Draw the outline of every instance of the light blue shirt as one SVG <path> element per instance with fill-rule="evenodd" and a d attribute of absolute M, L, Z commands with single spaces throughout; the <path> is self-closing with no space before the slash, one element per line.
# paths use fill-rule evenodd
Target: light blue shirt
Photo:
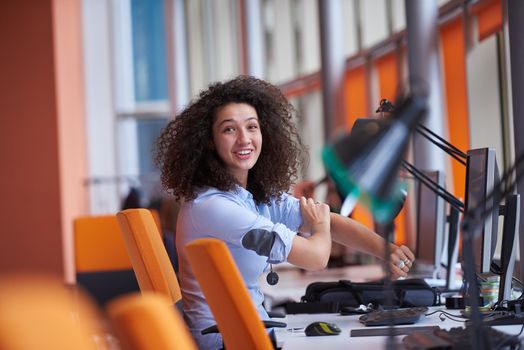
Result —
<path fill-rule="evenodd" d="M 302 223 L 299 200 L 287 194 L 282 194 L 281 199 L 277 204 L 273 198 L 269 205 L 264 204 L 256 205 L 250 192 L 240 187 L 235 191 L 223 192 L 211 187 L 198 195 L 194 200 L 184 203 L 180 210 L 177 222 L 176 246 L 178 250 L 179 268 L 178 276 L 182 293 L 184 314 L 190 330 L 201 349 L 220 349 L 223 345 L 219 334 L 200 335 L 200 330 L 213 325 L 215 321 L 189 265 L 185 248 L 188 243 L 199 238 L 210 237 L 220 239 L 226 243 L 239 270 L 260 316 L 263 320 L 269 318 L 262 304 L 264 296 L 258 284 L 258 277 L 269 268 L 269 263 L 276 264 L 286 261 L 292 246 L 292 242 Z M 261 230 L 274 233 L 275 239 L 268 256 L 261 256 L 251 249 L 246 249 L 243 245 L 243 239 L 248 231 Z"/>

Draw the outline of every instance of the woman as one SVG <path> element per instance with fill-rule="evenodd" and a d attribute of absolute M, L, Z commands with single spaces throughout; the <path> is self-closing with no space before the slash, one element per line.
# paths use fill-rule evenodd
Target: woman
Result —
<path fill-rule="evenodd" d="M 185 316 L 193 335 L 202 349 L 222 348 L 220 335 L 201 335 L 200 331 L 215 322 L 189 265 L 185 250 L 185 245 L 196 238 L 213 237 L 223 240 L 227 245 L 240 271 L 261 318 L 269 318 L 262 305 L 263 295 L 257 282 L 259 276 L 273 264 L 287 261 L 307 270 L 319 270 L 325 267 L 329 258 L 332 240 L 382 258 L 385 245 L 381 237 L 353 220 L 329 212 L 328 206 L 303 197 L 299 201 L 286 193 L 295 179 L 303 159 L 302 144 L 292 121 L 293 107 L 275 86 L 253 77 L 241 76 L 226 82 L 213 84 L 166 126 L 157 141 L 156 160 L 161 170 L 162 184 L 183 202 L 177 222 L 177 243 L 179 259 L 179 280 L 182 291 Z M 391 264 L 394 276 L 406 276 L 414 258 L 408 248 L 391 245 Z"/>

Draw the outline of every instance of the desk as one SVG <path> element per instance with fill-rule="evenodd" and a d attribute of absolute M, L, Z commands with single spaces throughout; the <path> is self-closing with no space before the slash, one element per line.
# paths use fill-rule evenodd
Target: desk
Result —
<path fill-rule="evenodd" d="M 327 349 L 331 350 L 354 349 L 360 350 L 375 349 L 383 349 L 387 337 L 382 336 L 370 337 L 350 337 L 350 329 L 365 328 L 358 320 L 360 315 L 343 316 L 338 314 L 299 314 L 297 315 L 288 315 L 284 321 L 288 324 L 287 328 L 274 329 L 277 341 L 277 346 L 282 347 L 282 350 L 316 350 Z M 303 329 L 309 324 L 315 321 L 323 321 L 335 323 L 341 328 L 342 332 L 336 336 L 329 336 L 309 337 L 305 335 Z M 448 319 L 441 321 L 437 312 L 435 314 L 421 318 L 416 324 L 412 325 L 396 326 L 397 327 L 422 326 L 428 326 L 435 325 L 445 329 L 463 326 L 463 322 L 456 322 Z M 515 334 L 519 333 L 522 326 L 518 325 L 516 326 L 497 326 L 496 329 L 511 334 Z M 399 346 L 399 349 L 403 349 L 402 340 L 405 335 L 395 337 L 396 342 Z M 441 309 L 444 307 L 432 307 L 429 312 Z M 458 310 L 449 310 L 454 314 L 459 314 Z M 294 328 L 302 328 L 293 332 L 288 330 Z"/>
<path fill-rule="evenodd" d="M 284 350 L 316 350 L 327 349 L 332 350 L 353 348 L 359 350 L 380 349 L 384 347 L 386 337 L 382 336 L 372 337 L 350 337 L 350 329 L 365 328 L 358 320 L 360 315 L 343 316 L 338 314 L 298 314 L 294 315 L 287 315 L 285 319 L 274 319 L 288 324 L 286 328 L 275 329 L 277 345 Z M 275 305 L 288 301 L 300 301 L 301 296 L 305 294 L 306 286 L 313 282 L 324 281 L 336 281 L 342 279 L 346 279 L 356 282 L 360 282 L 380 279 L 383 275 L 381 265 L 364 265 L 330 269 L 317 272 L 305 272 L 295 268 L 286 268 L 278 270 L 280 278 L 278 285 L 270 286 L 265 280 L 265 274 L 259 282 L 266 297 L 267 306 Z M 304 327 L 315 321 L 324 321 L 337 324 L 342 330 L 341 335 L 333 336 L 307 337 L 304 333 Z M 395 327 L 426 326 L 435 325 L 445 329 L 464 326 L 464 322 L 457 322 L 447 319 L 441 322 L 438 312 L 430 316 L 423 317 L 414 325 L 397 326 Z M 494 328 L 507 333 L 514 334 L 519 333 L 522 326 L 498 326 Z M 395 337 L 397 344 L 401 345 L 404 335 Z M 443 307 L 431 307 L 429 312 L 445 308 Z M 453 314 L 459 314 L 459 310 L 448 310 Z M 288 329 L 299 328 L 301 329 L 293 332 Z M 398 347 L 403 350 L 403 345 Z"/>

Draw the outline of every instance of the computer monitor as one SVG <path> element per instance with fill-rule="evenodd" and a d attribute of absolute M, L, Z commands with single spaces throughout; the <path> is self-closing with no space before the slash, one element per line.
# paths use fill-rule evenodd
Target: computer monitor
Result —
<path fill-rule="evenodd" d="M 483 223 L 477 227 L 474 233 L 474 241 L 475 263 L 477 273 L 489 273 L 490 267 L 497 241 L 498 227 L 499 205 L 494 202 L 493 198 L 487 198 L 493 189 L 495 184 L 499 182 L 499 173 L 496 161 L 496 154 L 494 149 L 490 148 L 471 149 L 467 153 L 466 180 L 466 193 L 465 208 L 466 212 L 474 208 L 491 209 Z"/>
<path fill-rule="evenodd" d="M 446 204 L 443 198 L 438 195 L 435 191 L 420 181 L 417 181 L 417 188 L 416 193 L 417 199 L 416 234 L 416 245 L 415 254 L 418 267 L 425 266 L 435 272 L 439 267 L 441 262 L 442 250 L 445 232 L 446 215 L 445 210 Z M 444 181 L 444 174 L 440 171 L 423 171 L 424 174 L 435 183 L 443 187 L 445 186 Z"/>

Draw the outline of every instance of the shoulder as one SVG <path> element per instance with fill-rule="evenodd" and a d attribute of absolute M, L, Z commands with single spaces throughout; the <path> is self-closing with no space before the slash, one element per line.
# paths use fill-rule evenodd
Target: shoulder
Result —
<path fill-rule="evenodd" d="M 222 191 L 215 188 L 207 188 L 199 193 L 195 199 L 190 202 L 191 206 L 197 208 L 202 207 L 206 207 L 210 205 L 219 205 L 221 204 L 226 205 L 232 203 L 239 203 L 243 201 L 241 197 L 237 192 L 233 191 Z"/>
<path fill-rule="evenodd" d="M 299 200 L 293 196 L 287 193 L 284 192 L 279 195 L 272 197 L 270 201 L 270 206 L 276 208 L 284 208 L 295 207 L 299 206 Z"/>
<path fill-rule="evenodd" d="M 222 191 L 215 188 L 208 188 L 199 193 L 196 198 L 187 203 L 186 208 L 189 211 L 194 215 L 212 217 L 221 217 L 224 215 L 231 215 L 232 213 L 236 213 L 243 208 L 248 208 L 246 195 L 239 191 Z"/>

